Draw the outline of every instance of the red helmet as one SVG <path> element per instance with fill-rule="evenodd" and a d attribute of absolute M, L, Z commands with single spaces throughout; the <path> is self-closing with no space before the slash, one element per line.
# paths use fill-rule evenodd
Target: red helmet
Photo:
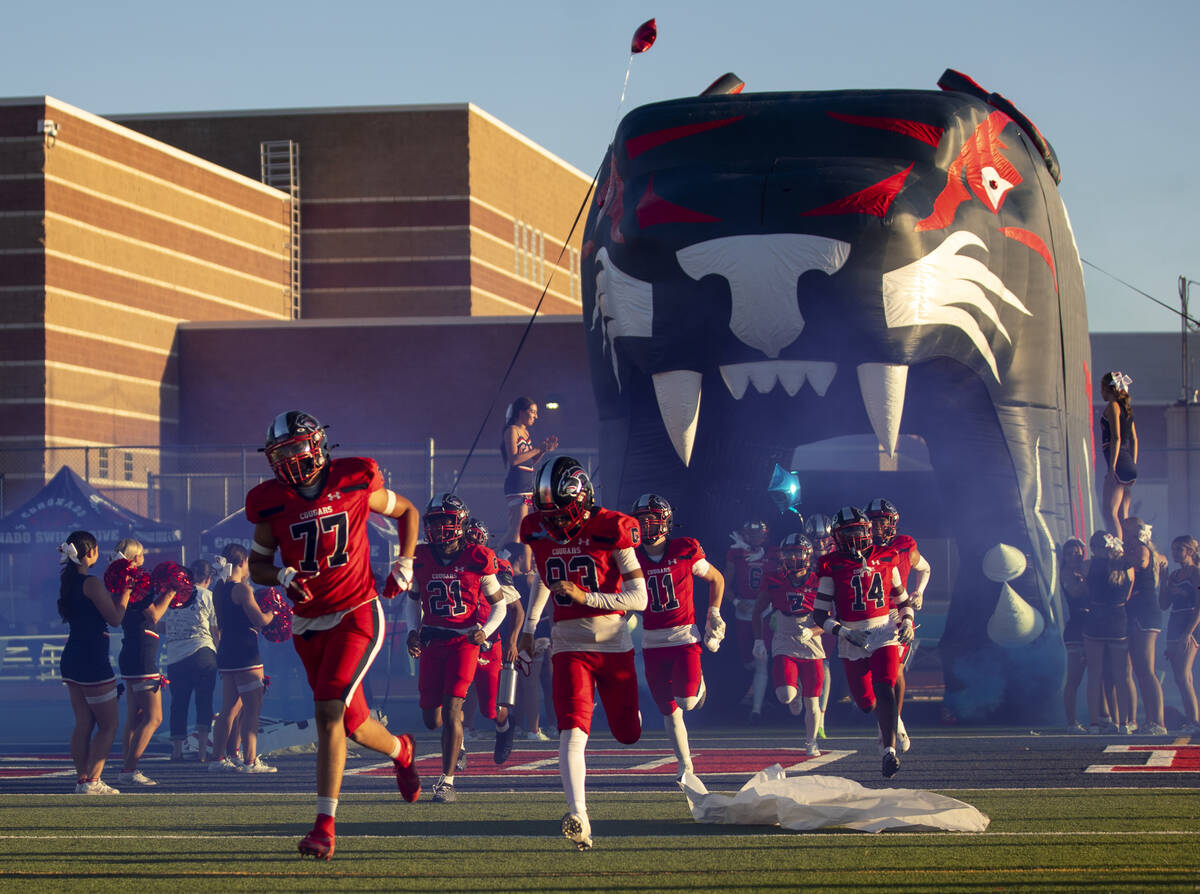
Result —
<path fill-rule="evenodd" d="M 866 509 L 866 514 L 872 525 L 875 543 L 882 546 L 888 545 L 896 536 L 899 517 L 899 513 L 895 506 L 890 501 L 881 498 L 873 500 Z"/>
<path fill-rule="evenodd" d="M 490 537 L 490 532 L 485 522 L 478 518 L 472 517 L 467 520 L 464 533 L 467 543 L 477 545 L 486 546 Z"/>
<path fill-rule="evenodd" d="M 870 521 L 862 510 L 853 506 L 845 506 L 838 510 L 832 521 L 832 535 L 840 550 L 853 557 L 860 558 L 866 555 L 873 546 L 873 535 Z"/>
<path fill-rule="evenodd" d="M 813 546 L 807 537 L 799 533 L 792 533 L 783 539 L 779 547 L 779 564 L 783 571 L 790 573 L 800 573 L 806 571 L 809 567 L 813 552 Z"/>
<path fill-rule="evenodd" d="M 638 520 L 643 544 L 656 542 L 661 538 L 669 536 L 673 525 L 673 509 L 666 499 L 656 494 L 647 493 L 639 497 L 632 509 L 631 514 Z"/>
<path fill-rule="evenodd" d="M 328 465 L 329 455 L 325 427 L 313 416 L 302 411 L 291 410 L 278 415 L 269 427 L 266 444 L 263 449 L 278 481 L 295 488 L 299 488 L 314 484 Z"/>
<path fill-rule="evenodd" d="M 560 456 L 544 461 L 535 474 L 534 493 L 534 506 L 541 513 L 544 526 L 551 539 L 564 544 L 570 542 L 582 529 L 589 517 L 594 503 L 594 488 L 587 473 L 578 461 L 568 456 Z"/>
<path fill-rule="evenodd" d="M 469 515 L 469 510 L 463 501 L 456 495 L 449 493 L 444 494 L 431 500 L 425 511 L 424 520 L 426 539 L 430 544 L 446 547 L 453 547 L 463 538 Z"/>

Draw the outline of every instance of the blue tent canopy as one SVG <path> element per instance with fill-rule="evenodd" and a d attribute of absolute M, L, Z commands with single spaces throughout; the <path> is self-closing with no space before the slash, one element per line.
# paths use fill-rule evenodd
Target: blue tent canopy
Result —
<path fill-rule="evenodd" d="M 149 552 L 176 547 L 182 543 L 182 532 L 178 529 L 142 516 L 106 498 L 69 467 L 63 466 L 40 492 L 0 520 L 0 552 L 32 552 L 56 548 L 74 530 L 87 530 L 95 536 L 103 551 L 110 549 L 125 537 L 134 537 L 143 543 Z"/>

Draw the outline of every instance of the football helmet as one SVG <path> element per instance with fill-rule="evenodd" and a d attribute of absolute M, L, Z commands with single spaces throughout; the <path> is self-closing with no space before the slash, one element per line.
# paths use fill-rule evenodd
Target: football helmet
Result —
<path fill-rule="evenodd" d="M 880 498 L 871 501 L 866 510 L 866 514 L 872 525 L 875 543 L 882 546 L 888 546 L 896 535 L 899 517 L 899 513 L 895 506 L 890 501 Z"/>
<path fill-rule="evenodd" d="M 490 537 L 490 532 L 485 522 L 478 518 L 472 517 L 467 520 L 465 527 L 464 535 L 468 543 L 477 545 L 486 546 Z"/>
<path fill-rule="evenodd" d="M 451 493 L 444 493 L 431 500 L 425 511 L 423 519 L 427 541 L 431 544 L 445 548 L 453 548 L 464 536 L 469 516 L 469 511 L 466 505 L 458 496 Z"/>
<path fill-rule="evenodd" d="M 804 532 L 812 544 L 815 553 L 819 556 L 823 556 L 831 552 L 834 546 L 832 535 L 832 523 L 830 518 L 820 513 L 815 513 L 806 520 L 804 527 Z"/>
<path fill-rule="evenodd" d="M 325 427 L 312 415 L 302 411 L 292 410 L 277 415 L 268 429 L 266 445 L 260 450 L 265 453 L 277 480 L 294 488 L 306 487 L 315 483 L 330 461 Z"/>
<path fill-rule="evenodd" d="M 832 522 L 832 535 L 839 549 L 855 558 L 862 558 L 869 552 L 873 544 L 872 526 L 870 520 L 862 510 L 853 506 L 843 506 L 834 516 Z"/>
<path fill-rule="evenodd" d="M 742 528 L 743 539 L 752 547 L 757 548 L 762 546 L 766 541 L 769 531 L 767 523 L 760 519 L 751 519 L 744 522 Z"/>
<path fill-rule="evenodd" d="M 673 509 L 666 499 L 656 494 L 646 493 L 638 498 L 630 513 L 637 519 L 641 530 L 641 537 L 644 544 L 652 544 L 661 539 L 669 536 L 673 525 Z"/>
<path fill-rule="evenodd" d="M 813 552 L 813 545 L 807 537 L 799 533 L 793 533 L 786 536 L 781 542 L 779 548 L 779 564 L 784 571 L 790 573 L 800 573 L 806 571 L 810 564 Z"/>
<path fill-rule="evenodd" d="M 581 530 L 589 517 L 594 503 L 594 488 L 587 473 L 577 459 L 562 455 L 547 460 L 536 470 L 534 486 L 534 507 L 541 513 L 544 526 L 551 539 L 563 544 L 570 542 Z"/>

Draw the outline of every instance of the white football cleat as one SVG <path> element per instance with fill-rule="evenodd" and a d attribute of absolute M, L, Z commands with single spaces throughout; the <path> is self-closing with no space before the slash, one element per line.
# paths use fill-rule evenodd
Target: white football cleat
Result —
<path fill-rule="evenodd" d="M 906 753 L 910 748 L 910 740 L 902 720 L 898 720 L 896 735 L 896 742 L 899 753 Z"/>
<path fill-rule="evenodd" d="M 593 846 L 591 835 L 590 822 L 586 814 L 566 813 L 562 819 L 561 830 L 564 837 L 573 842 L 580 851 L 587 850 Z"/>
<path fill-rule="evenodd" d="M 808 756 L 816 757 L 821 755 L 821 752 L 815 740 L 806 742 L 806 752 Z"/>

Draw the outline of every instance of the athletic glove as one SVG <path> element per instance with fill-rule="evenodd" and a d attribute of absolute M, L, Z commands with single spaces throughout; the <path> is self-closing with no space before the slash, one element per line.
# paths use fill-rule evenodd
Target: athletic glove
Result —
<path fill-rule="evenodd" d="M 298 578 L 298 570 L 290 566 L 278 570 L 277 579 L 290 599 L 297 605 L 303 605 L 312 599 L 313 595 L 304 582 L 302 578 Z"/>
<path fill-rule="evenodd" d="M 905 644 L 912 642 L 914 638 L 914 625 L 912 619 L 905 617 L 901 622 L 899 626 L 898 636 L 900 643 Z"/>
<path fill-rule="evenodd" d="M 408 591 L 411 585 L 413 570 L 413 557 L 407 556 L 401 556 L 393 565 L 390 572 L 389 577 L 395 581 L 397 592 L 403 592 Z"/>
<path fill-rule="evenodd" d="M 867 632 L 865 631 L 842 626 L 838 633 L 840 637 L 849 643 L 859 648 L 866 649 L 869 639 Z"/>
<path fill-rule="evenodd" d="M 717 652 L 726 633 L 726 625 L 721 617 L 719 608 L 710 607 L 707 618 L 704 640 L 705 647 L 712 652 Z"/>

